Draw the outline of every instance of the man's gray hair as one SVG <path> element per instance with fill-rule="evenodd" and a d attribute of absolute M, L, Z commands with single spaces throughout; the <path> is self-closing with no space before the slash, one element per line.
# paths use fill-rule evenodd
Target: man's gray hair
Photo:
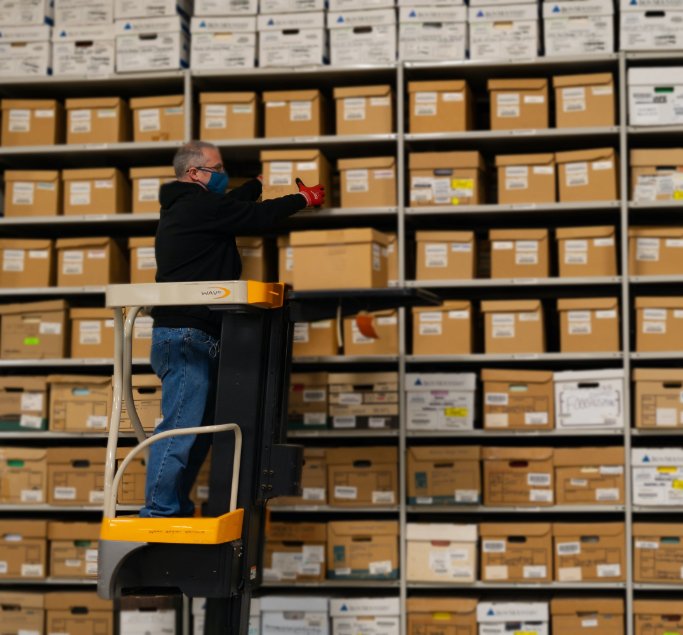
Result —
<path fill-rule="evenodd" d="M 173 165 L 175 173 L 177 179 L 181 179 L 185 177 L 189 169 L 193 167 L 205 167 L 207 160 L 203 151 L 204 148 L 217 149 L 215 145 L 208 142 L 194 140 L 187 143 L 180 147 L 174 156 Z"/>

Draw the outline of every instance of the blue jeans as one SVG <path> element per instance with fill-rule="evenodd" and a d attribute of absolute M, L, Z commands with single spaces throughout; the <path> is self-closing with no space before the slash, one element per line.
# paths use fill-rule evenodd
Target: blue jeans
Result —
<path fill-rule="evenodd" d="M 218 341 L 200 330 L 184 328 L 154 328 L 151 351 L 151 362 L 153 370 L 162 381 L 162 405 L 163 421 L 156 427 L 155 434 L 170 430 L 212 425 L 214 421 L 218 364 Z M 173 436 L 151 444 L 148 464 L 145 495 L 146 503 L 139 517 L 193 517 L 194 505 L 190 500 L 189 495 L 202 464 L 207 456 L 212 440 L 212 434 Z"/>

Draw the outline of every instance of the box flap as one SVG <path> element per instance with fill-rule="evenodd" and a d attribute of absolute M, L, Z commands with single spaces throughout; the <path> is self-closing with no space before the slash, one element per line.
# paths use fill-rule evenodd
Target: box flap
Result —
<path fill-rule="evenodd" d="M 529 371 L 513 369 L 481 369 L 481 381 L 486 382 L 521 383 L 547 383 L 553 381 L 553 371 Z"/>
<path fill-rule="evenodd" d="M 465 90 L 467 86 L 467 82 L 464 80 L 442 80 L 438 81 L 430 81 L 408 82 L 408 93 L 423 92 L 457 92 Z"/>
<path fill-rule="evenodd" d="M 0 541 L 3 540 L 5 535 L 12 534 L 19 534 L 25 538 L 47 538 L 47 521 L 39 520 L 0 520 Z"/>
<path fill-rule="evenodd" d="M 573 298 L 571 299 L 558 299 L 557 304 L 557 311 L 586 310 L 612 310 L 620 308 L 618 298 Z"/>
<path fill-rule="evenodd" d="M 365 373 L 328 373 L 328 385 L 345 385 L 349 384 L 356 385 L 398 383 L 398 372 L 367 372 Z"/>
<path fill-rule="evenodd" d="M 113 179 L 120 172 L 115 168 L 92 168 L 88 169 L 74 169 L 62 170 L 62 180 L 67 181 L 95 180 L 96 179 Z"/>
<path fill-rule="evenodd" d="M 553 87 L 556 88 L 573 87 L 595 85 L 607 85 L 613 83 L 613 77 L 611 73 L 598 73 L 594 74 L 587 74 L 560 76 L 553 77 Z"/>
<path fill-rule="evenodd" d="M 611 369 L 574 371 L 558 371 L 554 372 L 554 380 L 556 383 L 567 382 L 590 381 L 621 380 L 625 379 L 625 373 L 623 368 L 612 368 Z"/>
<path fill-rule="evenodd" d="M 633 601 L 633 613 L 636 615 L 652 615 L 656 616 L 669 615 L 683 615 L 683 601 L 665 600 L 636 600 Z"/>
<path fill-rule="evenodd" d="M 550 606 L 552 615 L 561 615 L 578 616 L 578 614 L 592 613 L 596 613 L 600 615 L 623 615 L 625 610 L 623 598 L 591 598 L 587 597 L 575 598 L 566 598 L 558 597 L 551 600 Z"/>
<path fill-rule="evenodd" d="M 631 461 L 633 465 L 643 466 L 647 467 L 654 466 L 679 466 L 683 465 L 683 448 L 632 448 L 631 453 Z"/>
<path fill-rule="evenodd" d="M 349 244 L 368 243 L 374 242 L 384 246 L 388 245 L 388 239 L 386 235 L 376 230 L 369 228 L 359 228 L 357 229 L 325 230 L 313 231 L 292 232 L 290 235 L 291 246 L 295 247 L 308 246 Z"/>
<path fill-rule="evenodd" d="M 236 244 L 238 248 L 258 248 L 262 246 L 264 241 L 263 237 L 257 236 L 237 236 L 236 239 Z"/>
<path fill-rule="evenodd" d="M 498 537 L 519 536 L 536 537 L 549 536 L 552 529 L 552 523 L 481 523 L 479 527 L 479 534 L 483 539 L 489 537 Z"/>
<path fill-rule="evenodd" d="M 18 181 L 41 182 L 54 182 L 59 180 L 60 175 L 60 171 L 56 170 L 6 170 L 4 173 L 4 181 Z"/>
<path fill-rule="evenodd" d="M 398 464 L 398 449 L 395 447 L 381 446 L 379 447 L 357 447 L 335 448 L 328 448 L 326 455 L 328 465 L 353 465 L 354 462 L 359 461 L 369 462 L 373 465 L 384 464 Z"/>
<path fill-rule="evenodd" d="M 17 390 L 20 389 L 29 392 L 45 392 L 47 389 L 47 377 L 43 376 L 0 376 L 0 390 L 4 390 L 10 388 Z"/>
<path fill-rule="evenodd" d="M 553 462 L 555 467 L 597 467 L 602 465 L 617 466 L 625 464 L 624 447 L 609 447 L 605 448 L 587 447 L 581 447 L 579 448 L 556 448 L 554 452 Z"/>
<path fill-rule="evenodd" d="M 553 523 L 553 534 L 555 537 L 580 536 L 592 536 L 609 537 L 620 536 L 625 533 L 625 523 L 606 523 L 602 522 L 584 523 L 556 523 Z"/>
<path fill-rule="evenodd" d="M 67 541 L 85 540 L 98 541 L 102 523 L 72 522 L 58 522 L 50 521 L 48 524 L 48 540 L 69 540 Z"/>
<path fill-rule="evenodd" d="M 441 445 L 439 446 L 410 446 L 407 451 L 415 461 L 423 462 L 462 461 L 479 461 L 481 457 L 481 446 L 449 446 Z"/>
<path fill-rule="evenodd" d="M 278 248 L 289 247 L 290 245 L 290 239 L 289 235 L 284 235 L 286 236 L 278 236 L 277 239 L 277 246 Z"/>
<path fill-rule="evenodd" d="M 485 462 L 486 460 L 541 461 L 552 460 L 554 449 L 547 447 L 536 447 L 532 448 L 526 447 L 522 448 L 510 447 L 482 447 L 482 458 Z"/>
<path fill-rule="evenodd" d="M 299 611 L 315 613 L 328 613 L 329 598 L 316 596 L 299 596 L 295 595 L 281 596 L 270 595 L 261 598 L 261 611 L 266 612 Z"/>
<path fill-rule="evenodd" d="M 132 249 L 140 247 L 155 247 L 155 237 L 153 236 L 151 237 L 137 237 L 129 238 L 128 243 L 128 248 Z"/>
<path fill-rule="evenodd" d="M 592 227 L 581 227 L 559 228 L 555 230 L 557 240 L 576 239 L 602 237 L 614 237 L 615 233 L 615 226 L 596 226 Z M 683 228 L 681 230 L 683 233 Z"/>
<path fill-rule="evenodd" d="M 632 375 L 634 381 L 647 381 L 666 382 L 670 381 L 675 382 L 683 381 L 683 369 L 669 368 L 662 369 L 654 368 L 635 368 Z"/>
<path fill-rule="evenodd" d="M 398 536 L 399 532 L 399 523 L 396 521 L 383 521 L 361 520 L 359 521 L 332 521 L 328 522 L 328 542 L 335 540 L 329 536 Z"/>
<path fill-rule="evenodd" d="M 660 538 L 665 537 L 683 537 L 683 525 L 679 523 L 633 523 L 632 532 L 634 538 L 651 537 L 656 537 Z"/>
<path fill-rule="evenodd" d="M 52 240 L 20 239 L 0 239 L 0 249 L 4 250 L 7 249 L 43 250 L 49 249 L 52 245 Z"/>
<path fill-rule="evenodd" d="M 373 158 L 349 159 L 338 159 L 338 170 L 341 171 L 351 169 L 394 168 L 395 166 L 395 157 L 375 157 Z"/>
<path fill-rule="evenodd" d="M 239 103 L 254 103 L 257 99 L 257 93 L 253 92 L 202 92 L 199 96 L 200 103 L 218 103 L 222 104 Z"/>
<path fill-rule="evenodd" d="M 48 301 L 28 303 L 18 303 L 14 304 L 0 305 L 0 315 L 20 314 L 31 313 L 42 313 L 54 311 L 61 311 L 69 308 L 69 304 L 64 300 L 51 300 L 53 301 Z"/>
<path fill-rule="evenodd" d="M 64 249 L 83 248 L 95 246 L 106 246 L 113 243 L 113 239 L 108 237 L 95 237 L 93 238 L 80 238 L 58 239 L 56 240 L 55 245 L 56 249 Z"/>
<path fill-rule="evenodd" d="M 47 375 L 47 382 L 50 384 L 60 384 L 76 386 L 102 385 L 111 383 L 111 376 L 83 375 Z"/>
<path fill-rule="evenodd" d="M 392 89 L 390 85 L 376 85 L 374 86 L 342 87 L 338 88 L 334 88 L 333 94 L 335 99 L 358 97 L 387 97 L 391 95 Z"/>
<path fill-rule="evenodd" d="M 445 523 L 407 523 L 406 541 L 439 541 L 462 542 L 469 542 L 476 543 L 478 535 L 476 524 L 464 525 Z"/>
<path fill-rule="evenodd" d="M 523 79 L 489 79 L 487 83 L 487 91 L 527 91 L 547 89 L 548 83 L 547 79 L 541 78 L 527 78 Z"/>
<path fill-rule="evenodd" d="M 269 102 L 278 101 L 282 102 L 301 101 L 312 101 L 319 98 L 321 95 L 320 91 L 315 89 L 309 90 L 285 91 L 265 91 L 262 95 L 262 101 L 266 104 Z"/>
<path fill-rule="evenodd" d="M 510 300 L 506 301 L 481 301 L 481 313 L 507 312 L 533 312 L 541 310 L 542 306 L 540 300 Z"/>
<path fill-rule="evenodd" d="M 96 448 L 88 447 L 76 448 L 60 447 L 58 448 L 48 448 L 47 453 L 47 460 L 48 464 L 69 464 L 75 461 L 87 461 L 98 466 L 105 463 L 106 452 L 106 448 Z"/>
<path fill-rule="evenodd" d="M 670 308 L 674 309 L 679 308 L 683 308 L 683 297 L 671 297 L 664 296 L 660 297 L 635 297 L 635 305 L 636 309 L 651 308 Z"/>
<path fill-rule="evenodd" d="M 59 610 L 70 611 L 75 608 L 82 607 L 86 607 L 90 610 L 97 611 L 105 611 L 109 612 L 113 611 L 113 600 L 101 600 L 94 591 L 90 592 L 63 592 L 47 593 L 45 596 L 45 608 L 49 610 Z"/>
<path fill-rule="evenodd" d="M 327 23 L 328 29 L 333 29 L 353 27 L 359 27 L 387 25 L 396 23 L 396 13 L 393 7 L 389 9 L 369 9 L 335 12 L 327 11 Z"/>
<path fill-rule="evenodd" d="M 465 243 L 474 241 L 475 235 L 473 231 L 416 231 L 415 238 L 417 242 L 438 242 L 442 241 L 449 242 L 456 242 Z"/>
<path fill-rule="evenodd" d="M 134 388 L 147 387 L 161 387 L 162 384 L 161 381 L 157 375 L 153 373 L 147 374 L 136 374 L 132 375 L 132 385 Z"/>
<path fill-rule="evenodd" d="M 495 164 L 497 167 L 517 165 L 549 165 L 554 164 L 555 155 L 552 153 L 543 153 L 541 154 L 504 155 L 497 155 L 495 158 Z"/>
<path fill-rule="evenodd" d="M 99 319 L 103 320 L 108 319 L 113 319 L 113 310 L 109 308 L 76 308 L 74 309 L 70 309 L 70 319 L 74 320 L 77 319 Z"/>
<path fill-rule="evenodd" d="M 590 162 L 608 160 L 614 160 L 615 152 L 613 148 L 601 148 L 601 149 L 558 152 L 555 155 L 555 159 L 557 164 L 571 163 L 576 162 Z"/>
<path fill-rule="evenodd" d="M 466 168 L 478 169 L 484 171 L 485 165 L 481 154 L 477 151 L 463 151 L 459 152 L 435 152 L 409 153 L 409 170 L 425 169 Z"/>
<path fill-rule="evenodd" d="M 325 523 L 271 522 L 266 533 L 266 540 L 273 542 L 293 541 L 316 542 L 326 542 L 327 536 L 327 526 Z"/>
<path fill-rule="evenodd" d="M 330 617 L 363 617 L 400 616 L 400 611 L 399 597 L 389 597 L 387 598 L 380 597 L 376 598 L 346 598 L 342 599 L 330 598 Z"/>
<path fill-rule="evenodd" d="M 88 98 L 66 99 L 65 102 L 65 107 L 67 110 L 76 109 L 85 109 L 104 108 L 109 109 L 122 107 L 126 103 L 119 97 L 106 97 L 104 98 Z"/>
<path fill-rule="evenodd" d="M 546 240 L 548 237 L 548 229 L 502 229 L 498 230 L 494 229 L 489 229 L 489 240 L 518 240 L 522 241 L 529 240 Z"/>
<path fill-rule="evenodd" d="M 683 237 L 683 227 L 630 227 L 628 231 L 629 237 L 653 237 L 662 238 L 671 237 L 678 238 Z"/>
<path fill-rule="evenodd" d="M 25 593 L 13 591 L 0 591 L 0 605 L 7 606 L 18 606 L 24 609 L 42 609 L 44 606 L 44 593 Z"/>
<path fill-rule="evenodd" d="M 480 623 L 500 623 L 505 622 L 548 621 L 548 602 L 497 602 L 483 601 L 478 603 L 477 608 L 477 621 Z"/>
<path fill-rule="evenodd" d="M 148 178 L 175 178 L 175 172 L 173 166 L 155 166 L 157 167 L 130 168 L 129 173 L 129 179 Z"/>
<path fill-rule="evenodd" d="M 38 461 L 43 461 L 46 457 L 46 449 L 40 448 L 28 448 L 6 447 L 0 447 L 0 461 L 15 460 Z"/>
<path fill-rule="evenodd" d="M 413 314 L 417 314 L 427 312 L 440 312 L 444 313 L 453 310 L 471 310 L 471 302 L 468 300 L 452 300 L 450 301 L 444 301 L 441 306 L 421 307 L 413 307 L 412 310 Z"/>
<path fill-rule="evenodd" d="M 448 612 L 460 614 L 470 614 L 475 611 L 478 603 L 478 598 L 458 598 L 454 597 L 444 598 L 420 597 L 418 598 L 408 598 L 406 601 L 406 608 L 408 613 L 421 613 Z"/>
<path fill-rule="evenodd" d="M 131 110 L 140 109 L 152 108 L 171 107 L 182 107 L 184 104 L 184 95 L 172 95 L 168 96 L 149 97 L 137 98 L 131 98 L 129 103 Z"/>
<path fill-rule="evenodd" d="M 55 100 L 10 99 L 2 99 L 0 103 L 0 109 L 4 110 L 11 109 L 29 109 L 33 110 L 38 109 L 45 110 L 50 109 L 54 109 L 58 107 L 58 102 Z"/>
<path fill-rule="evenodd" d="M 320 151 L 315 149 L 311 149 L 309 150 L 266 150 L 260 152 L 260 162 L 283 161 L 317 161 L 322 155 Z"/>
<path fill-rule="evenodd" d="M 660 166 L 683 166 L 683 148 L 664 148 L 662 149 L 634 149 L 630 150 L 630 167 L 650 167 L 654 168 Z"/>
<path fill-rule="evenodd" d="M 297 386 L 327 386 L 328 380 L 328 372 L 310 372 L 308 373 L 292 373 L 290 376 L 290 388 Z"/>
<path fill-rule="evenodd" d="M 579 3 L 572 0 L 564 2 L 551 2 L 543 3 L 543 19 L 574 17 L 578 18 L 585 17 L 597 17 L 610 16 L 614 14 L 614 8 L 611 0 L 583 0 Z"/>
<path fill-rule="evenodd" d="M 405 389 L 408 391 L 433 390 L 449 390 L 466 391 L 471 392 L 475 390 L 477 377 L 475 373 L 405 373 Z"/>

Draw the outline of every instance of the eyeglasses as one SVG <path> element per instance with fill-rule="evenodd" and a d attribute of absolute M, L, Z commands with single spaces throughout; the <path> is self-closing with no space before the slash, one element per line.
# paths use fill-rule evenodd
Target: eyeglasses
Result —
<path fill-rule="evenodd" d="M 187 170 L 188 173 L 191 169 L 195 169 L 203 171 L 214 171 L 220 173 L 224 173 L 225 171 L 224 167 L 217 168 L 215 167 L 208 168 L 206 167 L 194 167 L 196 168 L 191 168 Z"/>

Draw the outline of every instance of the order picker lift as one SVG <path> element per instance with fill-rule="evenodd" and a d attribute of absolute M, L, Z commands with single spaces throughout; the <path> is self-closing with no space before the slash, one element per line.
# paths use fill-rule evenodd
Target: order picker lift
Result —
<path fill-rule="evenodd" d="M 163 593 L 163 589 L 181 591 L 188 597 L 207 597 L 205 632 L 209 635 L 247 635 L 251 592 L 259 586 L 267 500 L 276 496 L 300 494 L 303 447 L 285 444 L 288 387 L 294 322 L 308 322 L 398 307 L 441 304 L 436 296 L 423 290 L 398 288 L 285 293 L 284 284 L 247 281 L 161 283 L 107 286 L 106 305 L 114 310 L 115 342 L 113 407 L 106 454 L 103 522 L 98 547 L 98 596 L 107 599 L 143 592 Z M 134 320 L 142 306 L 206 305 L 223 313 L 214 426 L 170 431 L 147 438 L 135 409 L 132 387 L 132 337 Z M 156 441 L 171 435 L 213 433 L 213 449 L 208 502 L 201 518 L 158 518 L 116 517 L 116 498 L 122 475 L 132 459 Z M 123 399 L 139 443 L 116 470 L 116 453 Z"/>

